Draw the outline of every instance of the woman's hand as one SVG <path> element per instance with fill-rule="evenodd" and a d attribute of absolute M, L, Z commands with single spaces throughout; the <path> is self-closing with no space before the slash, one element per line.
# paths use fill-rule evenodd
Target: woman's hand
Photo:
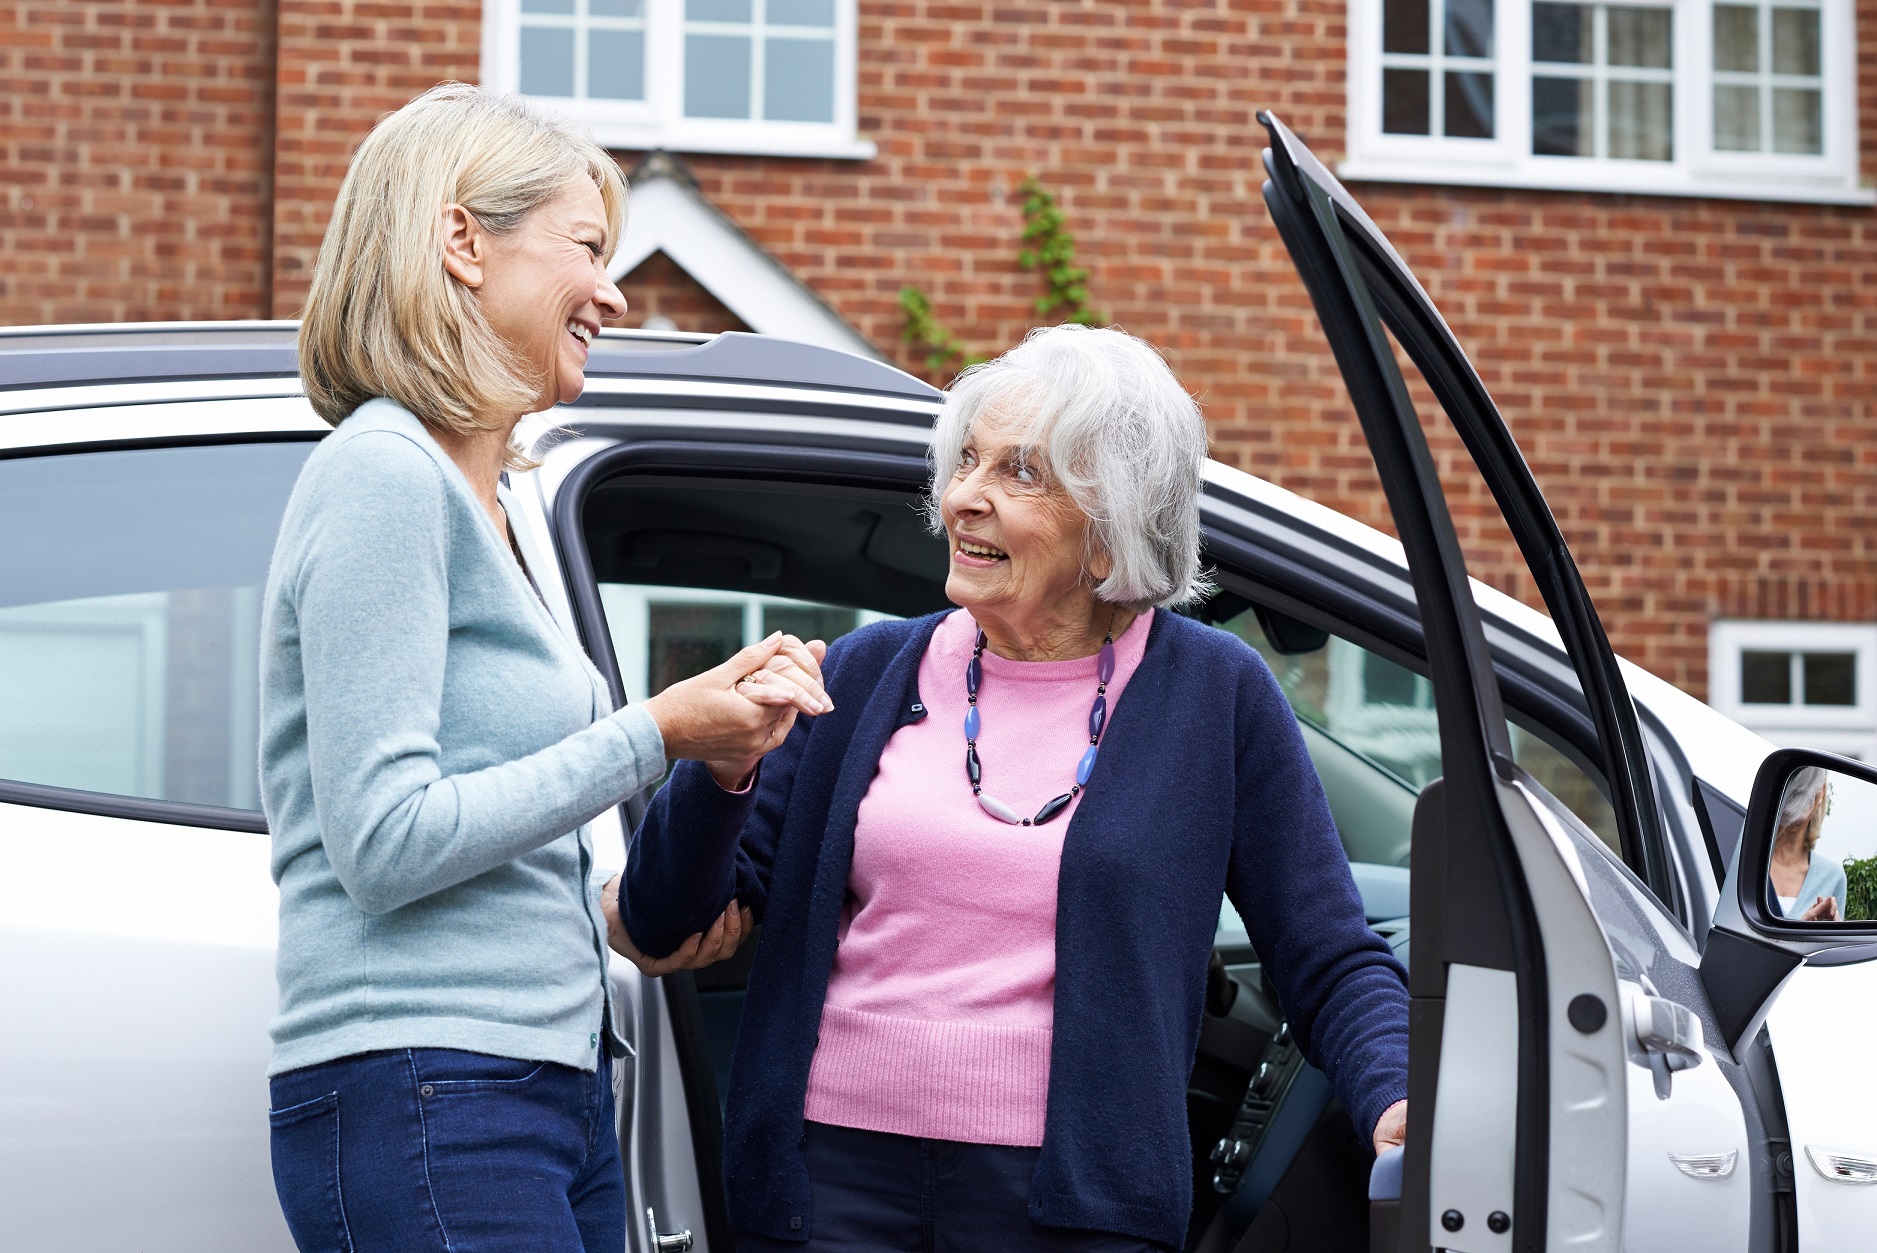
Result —
<path fill-rule="evenodd" d="M 1390 1148 L 1404 1146 L 1407 1128 L 1407 1109 L 1408 1103 L 1405 1099 L 1395 1103 L 1383 1112 L 1373 1132 L 1373 1143 L 1377 1157 Z"/>
<path fill-rule="evenodd" d="M 1811 922 L 1833 922 L 1840 921 L 1836 898 L 1828 895 L 1820 895 L 1811 906 L 1804 911 L 1800 920 Z"/>
<path fill-rule="evenodd" d="M 671 955 L 658 959 L 649 958 L 637 949 L 624 928 L 618 905 L 621 877 L 616 875 L 602 890 L 602 908 L 607 927 L 609 947 L 632 962 L 647 977 L 657 978 L 677 970 L 699 969 L 731 957 L 754 926 L 751 910 L 733 900 L 707 933 L 694 933 Z"/>
<path fill-rule="evenodd" d="M 668 757 L 706 761 L 720 784 L 735 790 L 743 784 L 758 759 L 783 741 L 798 714 L 818 715 L 834 708 L 821 683 L 820 664 L 827 647 L 818 640 L 808 644 L 778 631 L 758 644 L 745 648 L 721 665 L 670 687 L 642 704 L 660 728 Z"/>

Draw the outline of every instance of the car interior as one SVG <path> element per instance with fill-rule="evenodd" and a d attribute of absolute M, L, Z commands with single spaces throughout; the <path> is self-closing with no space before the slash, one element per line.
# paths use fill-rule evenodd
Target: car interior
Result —
<path fill-rule="evenodd" d="M 835 636 L 883 616 L 912 616 L 945 608 L 946 546 L 928 530 L 918 491 L 633 473 L 599 482 L 587 495 L 580 517 L 624 691 L 635 699 L 710 667 L 778 626 Z M 1292 1039 L 1235 910 L 1222 900 L 1198 1053 L 1187 1091 L 1194 1194 L 1187 1250 L 1367 1249 L 1367 1181 L 1372 1152 Z M 1372 926 L 1407 960 L 1410 831 L 1419 790 L 1441 773 L 1431 686 L 1425 676 L 1338 633 L 1258 603 L 1227 570 L 1219 570 L 1220 591 L 1181 611 L 1240 637 L 1267 660 L 1292 705 L 1342 838 Z M 733 959 L 668 983 L 673 1013 L 698 1015 L 691 1092 L 710 1092 L 720 1119 L 744 991 L 761 929 Z M 1615 840 L 1600 784 L 1532 727 L 1513 727 L 1518 760 L 1608 840 Z"/>

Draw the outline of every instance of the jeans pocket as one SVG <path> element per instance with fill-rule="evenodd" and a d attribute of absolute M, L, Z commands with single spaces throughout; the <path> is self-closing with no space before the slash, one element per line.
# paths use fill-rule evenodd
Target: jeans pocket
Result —
<path fill-rule="evenodd" d="M 284 1108 L 269 1111 L 271 1161 L 277 1193 L 290 1234 L 301 1253 L 352 1253 L 352 1244 L 345 1216 L 340 1176 L 339 1095 L 335 1092 Z"/>

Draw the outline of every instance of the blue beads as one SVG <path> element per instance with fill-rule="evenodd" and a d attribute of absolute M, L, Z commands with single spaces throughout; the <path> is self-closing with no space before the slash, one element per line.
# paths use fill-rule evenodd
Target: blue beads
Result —
<path fill-rule="evenodd" d="M 982 673 L 980 657 L 974 656 L 968 664 L 966 672 L 966 683 L 968 695 L 976 696 L 979 690 Z"/>
<path fill-rule="evenodd" d="M 967 744 L 966 764 L 968 777 L 974 788 L 981 784 L 982 773 L 980 760 L 974 745 Z"/>
<path fill-rule="evenodd" d="M 1092 738 L 1099 737 L 1105 724 L 1107 708 L 1105 696 L 1098 696 L 1094 702 L 1089 715 L 1089 733 Z"/>
<path fill-rule="evenodd" d="M 969 708 L 964 721 L 964 728 L 965 738 L 969 741 L 978 738 L 981 726 L 980 712 L 975 704 Z"/>
<path fill-rule="evenodd" d="M 1076 771 L 1076 784 L 1086 788 L 1098 755 L 1098 746 L 1091 745 L 1081 759 Z"/>
<path fill-rule="evenodd" d="M 1112 643 L 1104 643 L 1100 649 L 1097 670 L 1098 681 L 1103 684 L 1108 683 L 1114 675 L 1116 664 L 1116 656 L 1114 647 Z"/>

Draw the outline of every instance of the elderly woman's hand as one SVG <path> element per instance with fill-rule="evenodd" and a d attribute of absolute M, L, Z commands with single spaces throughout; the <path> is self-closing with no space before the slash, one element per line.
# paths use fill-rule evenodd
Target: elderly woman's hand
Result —
<path fill-rule="evenodd" d="M 820 663 L 826 648 L 818 640 L 808 644 L 779 632 L 743 650 L 719 666 L 671 686 L 642 704 L 661 728 L 667 757 L 705 761 L 720 784 L 733 790 L 743 786 L 759 758 L 782 742 L 799 712 L 813 716 L 833 709 L 820 680 Z"/>
<path fill-rule="evenodd" d="M 1820 895 L 1803 913 L 1800 920 L 1812 922 L 1833 922 L 1840 921 L 1836 898 L 1828 895 Z"/>
<path fill-rule="evenodd" d="M 657 978 L 677 970 L 700 969 L 733 956 L 753 927 L 753 917 L 750 909 L 733 901 L 707 932 L 694 933 L 675 951 L 665 958 L 651 959 L 636 948 L 623 925 L 618 904 L 621 879 L 616 875 L 602 890 L 602 909 L 607 928 L 609 947 L 629 960 L 648 977 Z"/>
<path fill-rule="evenodd" d="M 1373 1146 L 1378 1157 L 1388 1149 L 1405 1145 L 1407 1129 L 1407 1114 L 1408 1102 L 1404 1099 L 1395 1103 L 1383 1112 L 1373 1132 Z"/>

